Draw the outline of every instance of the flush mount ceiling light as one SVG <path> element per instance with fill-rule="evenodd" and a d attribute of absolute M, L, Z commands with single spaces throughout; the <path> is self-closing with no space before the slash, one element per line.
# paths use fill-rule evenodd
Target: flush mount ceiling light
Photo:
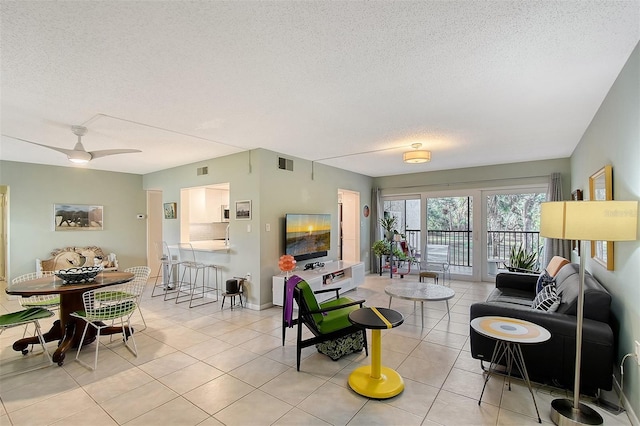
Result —
<path fill-rule="evenodd" d="M 409 163 L 413 164 L 429 162 L 431 159 L 431 152 L 426 150 L 420 150 L 422 143 L 415 143 L 411 145 L 414 150 L 412 151 L 408 151 L 403 153 L 403 160 L 405 163 Z"/>

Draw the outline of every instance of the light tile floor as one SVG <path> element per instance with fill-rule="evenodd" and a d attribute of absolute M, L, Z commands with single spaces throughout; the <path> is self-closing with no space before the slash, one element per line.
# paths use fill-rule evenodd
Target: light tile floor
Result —
<path fill-rule="evenodd" d="M 517 425 L 538 424 L 530 395 L 522 382 L 515 379 L 509 392 L 502 377 L 491 377 L 480 407 L 477 401 L 484 383 L 479 361 L 470 358 L 468 339 L 470 304 L 484 299 L 493 287 L 490 283 L 453 282 L 451 286 L 457 293 L 451 302 L 451 319 L 447 319 L 445 302 L 426 303 L 425 308 L 425 328 L 420 327 L 419 308 L 414 312 L 413 302 L 394 299 L 392 307 L 405 315 L 405 323 L 399 327 L 382 332 L 383 364 L 396 369 L 404 377 L 405 389 L 399 396 L 383 401 L 370 400 L 351 391 L 347 383 L 348 374 L 356 367 L 371 362 L 363 353 L 349 355 L 335 362 L 311 348 L 304 349 L 300 373 L 295 370 L 295 329 L 287 329 L 286 346 L 281 345 L 281 309 L 276 307 L 262 311 L 220 308 L 220 302 L 190 309 L 184 304 L 177 305 L 160 297 L 151 298 L 151 282 L 147 287 L 142 305 L 148 328 L 135 334 L 139 354 L 136 358 L 124 347 L 120 338 L 102 337 L 97 371 L 92 372 L 73 360 L 75 353 L 68 353 L 63 367 L 53 366 L 0 379 L 0 425 L 293 425 L 473 425 Z M 44 358 L 39 349 L 24 357 L 10 348 L 13 341 L 22 336 L 22 329 L 11 329 L 0 336 L 1 374 L 42 362 Z M 349 293 L 351 297 L 366 299 L 368 306 L 388 306 L 388 298 L 383 291 L 390 278 L 368 275 L 364 285 Z M 571 396 L 556 388 L 536 386 L 535 393 L 544 423 L 550 423 L 549 408 L 553 398 Z M 631 425 L 626 414 L 614 415 L 591 404 L 603 417 L 607 425 Z M 19 309 L 16 300 L 8 301 L 3 295 L 0 309 L 3 313 Z M 82 351 L 81 357 L 90 361 L 94 350 L 93 344 Z M 133 327 L 141 328 L 140 316 L 136 314 Z M 48 343 L 49 350 L 54 351 L 56 343 Z M 49 329 L 50 321 L 42 326 Z"/>

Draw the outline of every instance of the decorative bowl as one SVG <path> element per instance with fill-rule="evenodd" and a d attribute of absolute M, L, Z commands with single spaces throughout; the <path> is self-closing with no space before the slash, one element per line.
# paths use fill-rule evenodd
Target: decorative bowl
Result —
<path fill-rule="evenodd" d="M 80 283 L 85 282 L 89 282 L 93 281 L 98 273 L 102 271 L 102 266 L 90 266 L 88 267 L 80 267 L 54 271 L 54 274 L 63 281 L 64 284 Z"/>

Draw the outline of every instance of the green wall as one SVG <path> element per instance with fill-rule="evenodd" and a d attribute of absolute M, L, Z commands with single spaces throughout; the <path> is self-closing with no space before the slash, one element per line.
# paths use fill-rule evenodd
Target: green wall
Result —
<path fill-rule="evenodd" d="M 82 168 L 49 166 L 34 164 L 0 161 L 0 184 L 9 186 L 8 225 L 8 277 L 12 278 L 22 274 L 35 271 L 35 258 L 48 259 L 53 249 L 69 246 L 100 246 L 106 253 L 115 252 L 121 268 L 147 264 L 146 253 L 146 221 L 136 219 L 136 215 L 146 213 L 146 202 L 145 193 L 142 189 L 142 177 L 138 175 L 90 170 Z M 104 206 L 104 231 L 53 231 L 53 207 L 55 203 L 91 204 Z"/>
<path fill-rule="evenodd" d="M 248 271 L 253 276 L 247 291 L 249 306 L 255 309 L 266 308 L 272 304 L 272 276 L 280 273 L 277 260 L 283 253 L 283 233 L 284 215 L 289 212 L 332 213 L 333 229 L 338 230 L 338 210 L 337 197 L 338 189 L 346 189 L 360 192 L 362 206 L 370 203 L 371 178 L 339 169 L 318 164 L 313 164 L 314 174 L 312 178 L 312 162 L 293 157 L 285 156 L 294 161 L 294 171 L 279 170 L 277 166 L 280 154 L 262 149 L 251 151 L 213 159 L 145 175 L 143 179 L 144 190 L 154 189 L 163 191 L 163 202 L 179 201 L 181 188 L 228 182 L 230 186 L 230 205 L 232 210 L 236 200 L 252 200 L 252 219 L 248 221 L 231 219 L 230 224 L 231 249 L 229 255 L 212 255 L 211 259 L 222 266 L 223 280 L 235 276 L 244 276 Z M 170 243 L 180 241 L 179 221 L 163 220 L 163 238 Z M 368 219 L 362 218 L 361 231 L 361 260 L 366 262 L 369 251 Z M 338 233 L 332 232 L 332 248 L 326 259 L 335 259 L 337 255 Z M 197 176 L 196 169 L 207 165 L 209 175 Z M 265 231 L 268 223 L 271 231 Z"/>
<path fill-rule="evenodd" d="M 572 187 L 578 189 L 584 189 L 586 199 L 589 193 L 588 178 L 608 163 L 613 166 L 613 195 L 615 200 L 640 200 L 640 47 L 637 45 L 627 63 L 616 80 L 571 157 Z M 608 271 L 589 259 L 585 267 L 612 293 L 612 311 L 620 325 L 617 361 L 618 367 L 624 354 L 633 352 L 634 339 L 640 342 L 640 241 L 615 243 L 614 271 Z M 624 393 L 637 417 L 640 413 L 640 368 L 631 357 L 624 365 Z M 619 380 L 619 370 L 616 374 Z"/>

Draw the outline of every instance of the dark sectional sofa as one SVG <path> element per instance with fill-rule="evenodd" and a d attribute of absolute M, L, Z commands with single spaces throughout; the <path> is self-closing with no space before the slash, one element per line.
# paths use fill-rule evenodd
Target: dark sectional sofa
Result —
<path fill-rule="evenodd" d="M 485 316 L 502 316 L 526 320 L 541 325 L 550 331 L 552 338 L 543 344 L 522 345 L 522 350 L 531 380 L 569 389 L 574 388 L 574 377 L 576 338 L 576 317 L 579 280 L 579 268 L 577 264 L 569 263 L 561 268 L 555 277 L 557 288 L 561 301 L 557 312 L 548 312 L 532 309 L 531 305 L 535 292 L 538 275 L 515 273 L 499 273 L 496 278 L 496 287 L 485 302 L 473 304 L 470 308 L 470 319 Z M 585 277 L 585 294 L 581 380 L 581 392 L 594 395 L 598 388 L 611 391 L 614 357 L 614 334 L 611 326 L 610 309 L 611 297 L 607 290 L 589 273 Z M 470 327 L 471 354 L 474 358 L 485 361 L 487 367 L 496 341 L 479 334 Z"/>

